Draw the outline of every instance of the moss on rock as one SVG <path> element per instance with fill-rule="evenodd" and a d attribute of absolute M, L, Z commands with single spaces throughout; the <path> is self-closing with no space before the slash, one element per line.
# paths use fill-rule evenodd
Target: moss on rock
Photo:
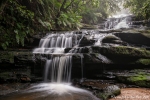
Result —
<path fill-rule="evenodd" d="M 117 75 L 117 79 L 122 82 L 130 84 L 132 84 L 143 87 L 150 87 L 150 75 L 149 71 L 143 70 L 133 70 L 129 72 L 124 75 Z"/>
<path fill-rule="evenodd" d="M 135 63 L 145 65 L 150 65 L 150 59 L 140 59 Z"/>
<path fill-rule="evenodd" d="M 111 85 L 113 86 L 109 86 L 105 88 L 103 92 L 100 92 L 97 96 L 97 97 L 102 99 L 103 100 L 108 100 L 108 99 L 116 96 L 122 93 L 121 92 L 121 91 L 119 87 L 115 85 Z"/>
<path fill-rule="evenodd" d="M 119 56 L 124 57 L 122 56 L 130 57 L 145 58 L 150 58 L 150 51 L 147 50 L 142 48 L 137 48 L 124 46 L 110 47 L 99 47 L 93 46 L 92 49 L 94 53 L 100 53 L 107 56 Z"/>
<path fill-rule="evenodd" d="M 150 59 L 150 51 L 147 50 L 142 48 L 137 48 L 124 46 L 110 47 L 103 47 L 93 46 L 92 48 L 92 52 L 96 53 L 100 53 L 105 56 L 113 62 L 119 64 L 137 64 L 144 65 L 149 64 L 149 61 L 147 60 L 140 60 L 140 62 L 137 60 L 142 59 Z M 140 63 L 141 62 L 143 63 Z"/>

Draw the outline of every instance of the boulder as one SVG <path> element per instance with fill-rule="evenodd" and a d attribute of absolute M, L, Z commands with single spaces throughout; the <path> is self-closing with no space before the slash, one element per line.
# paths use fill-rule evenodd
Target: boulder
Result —
<path fill-rule="evenodd" d="M 114 36 L 109 36 L 105 37 L 102 41 L 102 43 L 110 43 L 114 44 L 127 45 L 125 42 L 121 41 L 118 37 Z"/>
<path fill-rule="evenodd" d="M 108 100 L 108 99 L 116 96 L 121 94 L 121 89 L 116 85 L 111 85 L 107 87 L 103 90 L 103 92 L 102 93 L 98 93 L 97 97 L 98 95 L 98 97 L 103 99 L 104 100 Z"/>
<path fill-rule="evenodd" d="M 97 97 L 103 100 L 108 100 L 108 99 L 116 96 L 120 94 L 121 92 L 121 90 L 119 86 L 110 84 L 109 83 L 105 83 L 101 81 L 95 80 L 84 80 L 84 81 L 80 83 L 80 87 L 82 88 L 86 88 L 93 92 Z"/>
<path fill-rule="evenodd" d="M 79 44 L 79 46 L 89 46 L 94 44 L 95 42 L 95 40 L 89 38 L 91 37 L 88 35 L 87 35 L 83 37 Z"/>
<path fill-rule="evenodd" d="M 149 31 L 145 31 L 133 30 L 126 30 L 128 31 L 114 33 L 114 35 L 118 37 L 123 41 L 136 46 L 150 46 L 150 33 L 149 35 L 150 32 Z"/>

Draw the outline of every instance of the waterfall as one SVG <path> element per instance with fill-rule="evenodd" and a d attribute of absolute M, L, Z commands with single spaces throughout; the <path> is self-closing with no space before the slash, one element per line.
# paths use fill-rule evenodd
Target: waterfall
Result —
<path fill-rule="evenodd" d="M 56 33 L 50 33 L 48 34 L 40 40 L 39 47 L 34 49 L 32 53 L 37 54 L 41 56 L 41 59 L 45 61 L 45 62 L 44 81 L 47 82 L 52 81 L 50 82 L 59 84 L 64 83 L 70 83 L 71 79 L 72 61 L 72 55 L 78 52 L 81 58 L 81 79 L 85 78 L 84 77 L 83 65 L 84 55 L 81 53 L 93 53 L 89 51 L 91 51 L 91 48 L 83 45 L 84 46 L 80 47 L 79 46 L 83 38 L 85 37 L 90 40 L 86 40 L 88 41 L 93 40 L 96 42 L 91 45 L 102 46 L 102 41 L 106 36 L 110 36 L 114 34 L 102 33 L 101 33 L 97 30 L 85 30 L 78 34 L 74 32 Z M 106 57 L 103 56 L 99 54 L 98 58 L 105 62 L 109 62 Z M 66 48 L 71 48 L 70 52 L 69 50 L 68 53 L 68 54 L 64 52 Z"/>
<path fill-rule="evenodd" d="M 75 38 L 73 42 L 73 37 L 77 37 L 75 33 L 74 35 L 73 32 L 65 32 L 67 33 L 62 34 L 64 33 L 59 34 L 61 33 L 54 33 L 56 34 L 52 33 L 48 34 L 48 35 L 40 40 L 39 47 L 33 50 L 33 53 L 46 54 L 60 53 L 64 53 L 64 49 L 67 48 L 71 48 L 76 45 L 77 45 L 78 40 L 76 39 Z M 74 41 L 74 45 L 73 43 Z"/>
<path fill-rule="evenodd" d="M 128 22 L 127 18 L 124 19 L 120 21 L 122 22 L 120 22 L 116 25 L 115 25 L 114 29 L 127 28 L 129 28 Z"/>
<path fill-rule="evenodd" d="M 66 82 L 70 82 L 71 77 L 71 73 L 72 61 L 72 56 L 64 56 L 60 57 L 56 57 L 52 60 L 52 64 L 51 69 L 52 67 L 51 73 L 52 75 L 51 76 L 52 82 L 58 82 L 56 83 Z"/>
<path fill-rule="evenodd" d="M 70 82 L 71 76 L 71 72 L 72 60 L 72 56 L 61 56 L 59 57 L 54 57 L 50 60 L 47 60 L 45 66 L 44 81 L 48 81 L 51 80 L 51 82 L 55 82 L 59 83 L 64 82 Z"/>
<path fill-rule="evenodd" d="M 131 19 L 132 14 L 131 14 L 129 9 L 124 8 L 123 5 L 125 3 L 119 3 L 120 11 L 116 12 L 114 15 L 110 16 L 109 17 L 105 23 L 105 29 L 115 29 L 126 28 L 130 28 L 130 26 L 132 23 L 131 24 L 132 17 Z"/>
<path fill-rule="evenodd" d="M 81 78 L 82 76 L 81 80 L 82 82 L 84 78 L 83 74 L 84 76 L 83 67 L 84 67 L 83 64 L 83 58 L 84 58 L 83 54 L 80 54 L 81 58 Z"/>
<path fill-rule="evenodd" d="M 48 77 L 48 71 L 52 60 L 47 60 L 45 65 L 45 69 L 44 73 L 45 71 L 44 76 L 44 81 L 47 81 Z"/>
<path fill-rule="evenodd" d="M 131 22 L 131 16 L 129 15 L 125 15 L 127 16 L 122 16 L 115 18 L 108 18 L 106 22 L 105 23 L 105 29 L 116 29 L 125 28 L 129 28 L 132 23 Z"/>
<path fill-rule="evenodd" d="M 39 45 L 39 47 L 33 50 L 33 53 L 36 54 L 43 54 L 49 55 L 50 53 L 51 57 L 50 58 L 46 58 L 45 68 L 44 75 L 44 81 L 49 81 L 58 83 L 67 82 L 67 83 L 70 82 L 71 76 L 72 58 L 72 56 L 65 55 L 64 53 L 64 49 L 67 48 L 71 48 L 76 45 L 80 41 L 78 40 L 77 39 L 77 35 L 72 32 L 66 32 L 64 33 L 60 33 L 62 34 L 56 33 L 55 34 L 53 33 L 49 34 L 41 39 Z M 72 39 L 75 38 L 74 40 Z M 73 43 L 74 41 L 74 45 Z"/>
<path fill-rule="evenodd" d="M 53 95 L 58 95 L 58 97 L 61 95 L 66 95 L 66 94 L 72 97 L 72 94 L 79 94 L 88 95 L 91 99 L 92 100 L 99 100 L 95 97 L 89 92 L 85 90 L 74 87 L 70 85 L 71 79 L 72 61 L 72 55 L 68 54 L 65 54 L 64 51 L 65 48 L 72 48 L 77 45 L 79 45 L 80 41 L 81 41 L 85 34 L 83 33 L 80 39 L 79 37 L 78 39 L 77 34 L 73 34 L 73 32 L 65 32 L 67 33 L 55 34 L 49 34 L 45 37 L 44 37 L 40 40 L 39 47 L 34 49 L 33 52 L 35 55 L 33 56 L 40 55 L 41 59 L 41 60 L 45 60 L 44 80 L 44 82 L 47 82 L 52 81 L 49 84 L 45 83 L 34 86 L 29 89 L 28 92 L 36 92 L 47 91 L 47 94 L 45 95 L 50 95 L 55 96 Z M 81 53 L 81 77 L 83 80 L 83 56 Z M 83 51 L 81 50 L 83 49 L 79 49 L 79 52 Z M 73 51 L 69 53 L 73 53 L 76 51 Z"/>

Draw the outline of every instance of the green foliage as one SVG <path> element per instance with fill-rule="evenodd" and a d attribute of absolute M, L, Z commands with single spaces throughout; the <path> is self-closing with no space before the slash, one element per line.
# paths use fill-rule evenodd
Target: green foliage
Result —
<path fill-rule="evenodd" d="M 33 33 L 43 32 L 51 30 L 61 30 L 78 29 L 82 26 L 81 21 L 84 22 L 87 20 L 86 22 L 89 23 L 94 23 L 98 22 L 99 18 L 106 18 L 109 14 L 117 9 L 117 6 L 118 0 L 1 0 L 0 3 L 0 47 L 4 49 L 7 49 L 7 47 L 24 46 L 24 42 L 26 39 L 27 41 L 29 36 L 33 35 Z"/>
<path fill-rule="evenodd" d="M 130 9 L 132 13 L 133 13 L 139 17 L 139 18 L 144 19 L 149 19 L 150 17 L 150 12 L 149 14 L 150 10 L 150 0 L 126 0 L 124 5 L 125 7 Z"/>
<path fill-rule="evenodd" d="M 87 9 L 82 13 L 83 18 L 83 22 L 86 23 L 91 24 L 95 24 L 99 23 L 99 21 L 106 18 L 110 15 L 116 12 L 117 11 L 121 10 L 120 9 L 118 5 L 118 3 L 122 2 L 119 0 L 97 0 L 97 5 L 93 6 L 90 4 L 87 5 Z"/>
<path fill-rule="evenodd" d="M 62 13 L 58 19 L 58 25 L 64 27 L 68 27 L 72 29 L 73 28 L 78 28 L 78 30 L 80 26 L 81 27 L 80 21 L 82 17 L 80 16 L 76 13 L 74 13 L 70 11 L 71 12 L 63 13 Z"/>
<path fill-rule="evenodd" d="M 30 27 L 32 23 L 31 23 L 34 19 L 33 20 L 34 14 L 34 13 L 30 11 L 24 6 L 20 5 L 16 0 L 10 0 L 5 2 L 4 3 L 2 8 L 1 6 L 0 13 L 1 13 L 0 18 L 0 44 L 3 49 L 7 49 L 8 46 L 15 46 L 21 44 L 23 47 L 24 45 L 24 40 L 29 33 L 31 33 L 32 30 L 28 28 Z"/>

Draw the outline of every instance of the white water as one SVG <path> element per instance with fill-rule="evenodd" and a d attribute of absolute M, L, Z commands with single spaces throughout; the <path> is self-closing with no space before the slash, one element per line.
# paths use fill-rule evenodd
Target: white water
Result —
<path fill-rule="evenodd" d="M 115 29 L 125 28 L 129 28 L 129 25 L 127 23 L 127 18 L 125 18 L 125 19 L 118 23 L 114 28 Z"/>
<path fill-rule="evenodd" d="M 116 12 L 114 15 L 110 16 L 109 17 L 105 23 L 105 29 L 115 29 L 126 28 L 130 28 L 130 26 L 128 26 L 132 23 L 130 23 L 131 19 L 132 18 L 128 17 L 132 15 L 129 10 L 124 8 L 123 5 L 123 3 L 121 3 L 119 4 L 120 8 L 120 11 Z"/>
<path fill-rule="evenodd" d="M 74 87 L 67 83 L 68 84 L 62 83 L 63 84 L 51 83 L 42 83 L 31 87 L 31 88 L 27 90 L 25 90 L 29 92 L 23 96 L 18 96 L 18 99 L 16 100 L 100 100 L 94 96 L 93 95 L 91 92 L 78 88 Z M 13 99 L 8 97 L 8 98 L 5 99 L 7 100 L 11 100 L 9 99 L 15 100 L 17 99 Z"/>
<path fill-rule="evenodd" d="M 71 78 L 71 74 L 72 62 L 72 56 L 62 56 L 60 57 L 56 57 L 52 60 L 51 73 L 52 74 L 51 77 L 51 81 L 54 82 L 60 83 L 65 82 L 69 83 Z"/>
<path fill-rule="evenodd" d="M 115 29 L 126 28 L 130 28 L 130 23 L 131 25 L 130 20 L 132 19 L 128 16 L 130 15 L 126 15 L 126 17 L 122 17 L 118 18 L 120 17 L 116 18 L 112 18 L 108 19 L 105 23 L 105 29 Z"/>
<path fill-rule="evenodd" d="M 72 33 L 74 32 L 66 32 L 63 34 L 57 33 L 53 34 L 55 33 L 51 33 L 45 37 L 40 40 L 39 47 L 34 49 L 33 52 L 33 53 L 46 54 L 52 54 L 50 53 L 55 54 L 55 53 L 57 54 L 64 53 L 64 49 L 67 48 L 71 48 L 76 45 L 77 45 L 78 41 L 77 39 L 77 35 L 75 34 Z M 73 44 L 73 37 L 74 39 L 75 44 Z"/>
<path fill-rule="evenodd" d="M 71 92 L 77 93 L 81 92 L 80 93 L 84 92 L 83 93 L 88 91 L 82 89 L 76 88 L 70 85 L 72 84 L 68 83 L 60 83 L 62 84 L 56 83 L 42 83 L 37 85 L 36 85 L 32 87 L 27 91 L 30 92 L 37 92 L 44 91 L 48 93 L 48 94 L 61 95 L 67 94 L 71 94 Z"/>
<path fill-rule="evenodd" d="M 101 34 L 93 34 L 92 37 L 98 41 L 94 43 L 96 44 L 93 45 L 98 46 L 102 46 L 102 40 L 107 36 L 115 36 L 111 34 L 105 34 L 107 33 L 103 34 L 105 33 Z"/>

